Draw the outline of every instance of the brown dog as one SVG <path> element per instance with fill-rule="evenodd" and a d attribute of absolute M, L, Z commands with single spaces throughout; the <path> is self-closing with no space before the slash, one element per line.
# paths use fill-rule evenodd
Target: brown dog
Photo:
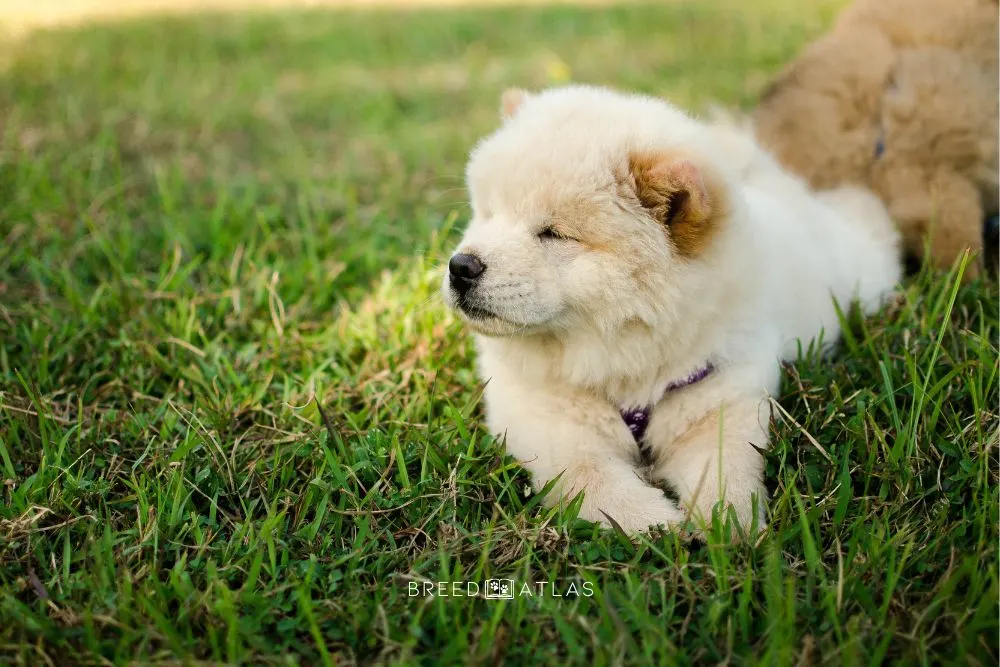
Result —
<path fill-rule="evenodd" d="M 996 0 L 860 0 L 842 13 L 832 31 L 806 48 L 767 88 L 754 117 L 758 139 L 787 167 L 821 189 L 847 184 L 864 184 L 881 196 L 902 232 L 908 255 L 920 257 L 929 243 L 931 261 L 937 268 L 950 268 L 966 248 L 982 255 L 985 227 L 992 216 L 992 238 L 985 242 L 995 252 L 998 200 L 998 8 Z M 970 265 L 966 277 L 978 275 L 983 262 Z"/>

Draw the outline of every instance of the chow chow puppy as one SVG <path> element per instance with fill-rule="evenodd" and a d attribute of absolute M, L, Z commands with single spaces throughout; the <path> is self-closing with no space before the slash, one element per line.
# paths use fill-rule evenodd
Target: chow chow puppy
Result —
<path fill-rule="evenodd" d="M 475 334 L 489 428 L 506 439 L 507 450 L 531 472 L 536 489 L 556 480 L 546 500 L 559 503 L 584 492 L 579 517 L 637 533 L 655 526 L 677 527 L 690 517 L 703 527 L 715 508 L 731 508 L 742 527 L 764 524 L 763 450 L 769 445 L 770 395 L 779 390 L 780 359 L 796 359 L 799 347 L 820 336 L 829 343 L 840 334 L 835 300 L 844 310 L 855 300 L 864 313 L 875 311 L 898 282 L 900 270 L 899 236 L 880 201 L 863 191 L 848 188 L 816 195 L 757 146 L 751 133 L 731 123 L 703 123 L 661 100 L 586 86 L 571 86 L 534 93 L 508 91 L 502 99 L 503 125 L 474 148 L 466 171 L 473 217 L 449 265 L 442 289 L 446 300 Z M 658 485 L 673 487 L 678 505 Z"/>

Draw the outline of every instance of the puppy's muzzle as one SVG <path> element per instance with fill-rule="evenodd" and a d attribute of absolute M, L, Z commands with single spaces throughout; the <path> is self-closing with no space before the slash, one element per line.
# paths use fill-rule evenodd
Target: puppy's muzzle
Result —
<path fill-rule="evenodd" d="M 450 285 L 460 297 L 464 297 L 477 283 L 480 277 L 487 268 L 478 257 L 471 254 L 460 253 L 451 257 L 449 264 Z"/>

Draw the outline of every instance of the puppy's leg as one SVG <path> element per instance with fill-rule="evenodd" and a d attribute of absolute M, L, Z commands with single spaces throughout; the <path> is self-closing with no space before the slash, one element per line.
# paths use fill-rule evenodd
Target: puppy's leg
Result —
<path fill-rule="evenodd" d="M 766 494 L 763 484 L 764 463 L 762 453 L 769 445 L 770 406 L 765 396 L 759 395 L 722 401 L 688 422 L 679 432 L 671 432 L 671 426 L 663 416 L 658 420 L 655 412 L 650 424 L 649 435 L 654 458 L 652 478 L 668 482 L 678 493 L 682 506 L 690 512 L 695 522 L 711 523 L 713 508 L 722 500 L 723 518 L 726 507 L 731 506 L 741 527 L 750 529 L 755 513 L 760 528 L 764 527 Z"/>
<path fill-rule="evenodd" d="M 536 490 L 542 488 L 552 479 L 559 478 L 546 500 L 549 505 L 570 499 L 582 490 L 584 497 L 579 517 L 609 526 L 609 516 L 628 533 L 642 532 L 656 525 L 674 526 L 683 520 L 684 515 L 661 491 L 645 482 L 637 473 L 638 447 L 616 409 L 607 402 L 566 387 L 529 387 L 493 376 L 487 386 L 485 394 L 489 425 L 494 433 L 505 434 L 508 452 L 515 457 L 531 472 Z"/>

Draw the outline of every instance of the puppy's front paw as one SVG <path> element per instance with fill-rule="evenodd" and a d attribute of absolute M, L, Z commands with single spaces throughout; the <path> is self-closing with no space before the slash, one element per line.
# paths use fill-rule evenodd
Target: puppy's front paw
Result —
<path fill-rule="evenodd" d="M 714 512 L 718 512 L 720 524 L 725 525 L 731 509 L 737 525 L 742 532 L 749 535 L 752 528 L 757 532 L 766 528 L 766 505 L 767 499 L 766 490 L 760 482 L 740 484 L 733 489 L 723 489 L 721 495 L 714 489 L 703 487 L 686 496 L 682 504 L 691 517 L 698 533 L 711 529 Z"/>
<path fill-rule="evenodd" d="M 668 530 L 680 527 L 686 519 L 685 514 L 657 488 L 644 487 L 640 489 L 631 489 L 626 496 L 589 500 L 585 497 L 579 516 L 587 520 L 593 521 L 610 528 L 616 524 L 626 533 L 631 535 L 648 531 L 660 525 Z"/>
<path fill-rule="evenodd" d="M 764 527 L 767 494 L 763 484 L 764 468 L 763 454 L 769 440 L 770 405 L 766 397 L 751 396 L 738 400 L 726 401 L 716 410 L 709 411 L 678 436 L 671 437 L 668 422 L 655 415 L 649 433 L 658 456 L 651 472 L 652 479 L 668 483 L 677 493 L 681 506 L 689 513 L 692 523 L 703 533 L 711 529 L 716 510 L 722 523 L 726 523 L 731 511 L 741 532 L 746 535 L 756 526 L 757 530 Z"/>

